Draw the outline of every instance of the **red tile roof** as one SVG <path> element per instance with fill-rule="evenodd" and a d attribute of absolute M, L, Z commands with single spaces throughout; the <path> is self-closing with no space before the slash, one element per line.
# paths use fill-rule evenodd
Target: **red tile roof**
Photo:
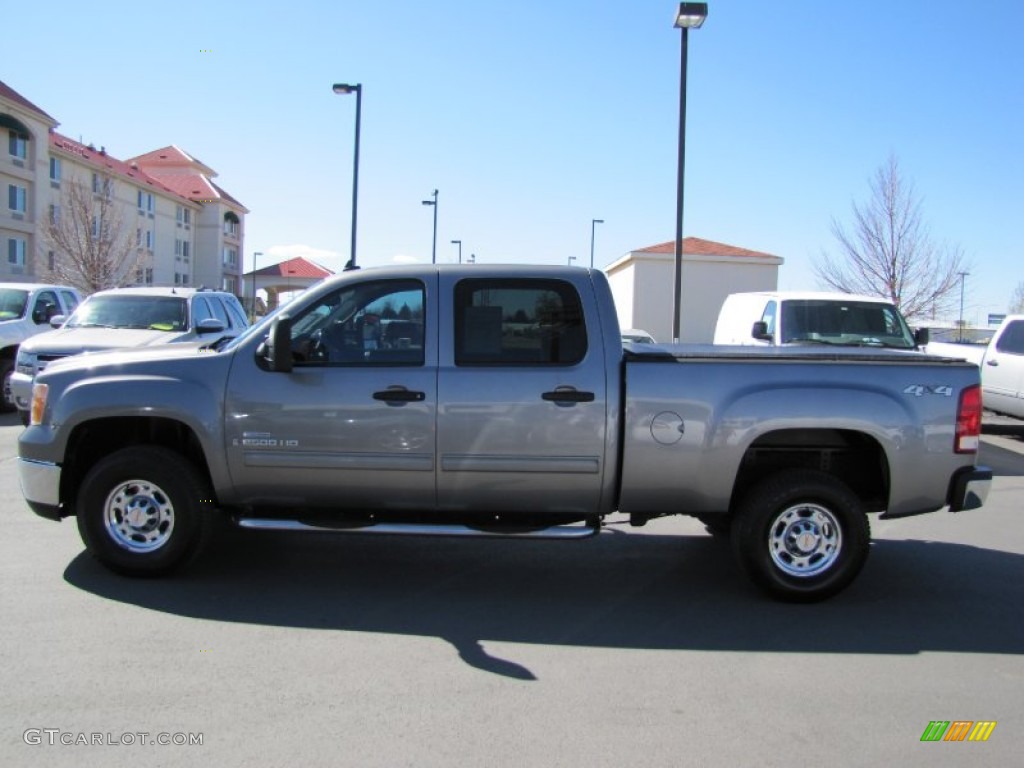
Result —
<path fill-rule="evenodd" d="M 0 96 L 19 104 L 24 107 L 33 111 L 46 118 L 52 123 L 57 124 L 55 119 L 2 81 L 0 81 Z"/>
<path fill-rule="evenodd" d="M 172 145 L 131 158 L 136 163 L 148 173 L 173 189 L 179 194 L 196 201 L 206 203 L 219 201 L 226 201 L 246 213 L 250 212 L 245 206 L 210 179 L 217 176 L 215 171 L 177 146 Z"/>
<path fill-rule="evenodd" d="M 136 163 L 149 167 L 189 167 L 208 176 L 215 177 L 216 173 L 212 168 L 175 145 L 170 145 L 132 158 Z"/>
<path fill-rule="evenodd" d="M 139 168 L 133 166 L 106 153 L 103 149 L 97 150 L 93 147 L 84 145 L 52 130 L 49 135 L 49 143 L 51 151 L 56 150 L 57 154 L 69 155 L 101 171 L 127 179 L 140 186 L 150 187 L 175 197 L 188 197 L 149 175 Z"/>
<path fill-rule="evenodd" d="M 333 272 L 317 264 L 302 257 L 297 257 L 257 270 L 255 275 L 264 276 L 275 276 L 301 278 L 311 278 L 318 279 L 330 276 Z"/>
<path fill-rule="evenodd" d="M 683 253 L 705 255 L 733 257 L 775 257 L 771 254 L 745 249 L 717 242 L 694 237 L 684 237 L 683 242 Z M 634 252 L 642 253 L 675 254 L 675 240 L 638 249 Z"/>

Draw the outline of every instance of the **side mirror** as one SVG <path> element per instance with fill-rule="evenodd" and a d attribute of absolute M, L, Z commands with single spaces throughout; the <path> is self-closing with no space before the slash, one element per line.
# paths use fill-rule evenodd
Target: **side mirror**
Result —
<path fill-rule="evenodd" d="M 272 323 L 266 340 L 260 344 L 257 350 L 257 354 L 263 366 L 274 372 L 289 373 L 292 369 L 291 334 L 292 318 L 287 314 L 280 314 Z"/>
<path fill-rule="evenodd" d="M 58 314 L 51 317 L 49 321 L 50 326 L 56 329 L 61 327 L 67 319 L 67 316 Z"/>
<path fill-rule="evenodd" d="M 919 328 L 914 331 L 914 340 L 916 346 L 920 347 L 928 344 L 930 339 L 930 330 L 927 328 Z"/>
<path fill-rule="evenodd" d="M 773 335 L 768 332 L 768 326 L 766 322 L 762 321 L 757 321 L 753 323 L 751 335 L 754 339 L 771 342 L 773 339 Z"/>
<path fill-rule="evenodd" d="M 208 318 L 198 321 L 196 331 L 198 335 L 213 333 L 222 333 L 225 329 L 225 325 L 221 320 L 214 318 Z"/>

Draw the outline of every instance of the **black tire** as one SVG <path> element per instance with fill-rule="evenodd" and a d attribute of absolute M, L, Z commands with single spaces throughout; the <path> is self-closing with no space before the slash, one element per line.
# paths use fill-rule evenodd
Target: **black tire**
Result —
<path fill-rule="evenodd" d="M 793 602 L 814 602 L 833 596 L 848 586 L 860 572 L 868 555 L 870 544 L 870 526 L 859 499 L 844 483 L 827 473 L 809 470 L 791 470 L 765 480 L 746 495 L 737 508 L 732 530 L 732 542 L 740 565 L 758 586 L 776 598 Z"/>
<path fill-rule="evenodd" d="M 19 411 L 19 418 L 24 427 L 29 427 L 31 419 L 31 415 L 30 411 Z"/>
<path fill-rule="evenodd" d="M 200 551 L 207 537 L 214 509 L 209 483 L 192 463 L 176 452 L 157 446 L 133 446 L 118 451 L 100 460 L 87 474 L 79 490 L 76 508 L 79 532 L 89 552 L 111 570 L 128 576 L 156 576 L 168 573 L 190 561 Z"/>
<path fill-rule="evenodd" d="M 713 536 L 720 538 L 729 536 L 732 528 L 732 516 L 723 514 L 721 515 L 704 515 L 698 516 L 698 520 L 703 523 L 707 532 Z"/>
<path fill-rule="evenodd" d="M 8 359 L 0 359 L 0 386 L 2 386 L 2 390 L 0 390 L 0 412 L 10 412 L 16 409 L 11 392 L 10 380 L 14 370 L 14 360 Z"/>

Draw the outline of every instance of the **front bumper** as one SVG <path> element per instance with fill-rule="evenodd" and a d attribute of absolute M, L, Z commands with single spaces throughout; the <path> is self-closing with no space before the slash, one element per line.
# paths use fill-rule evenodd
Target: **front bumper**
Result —
<path fill-rule="evenodd" d="M 22 492 L 28 505 L 37 514 L 50 520 L 59 520 L 67 514 L 61 508 L 59 495 L 61 467 L 57 464 L 22 458 L 17 459 L 18 474 Z"/>
<path fill-rule="evenodd" d="M 960 469 L 953 477 L 950 484 L 949 497 L 949 511 L 956 512 L 980 508 L 985 502 L 991 487 L 992 479 L 992 470 L 985 466 L 977 466 Z"/>

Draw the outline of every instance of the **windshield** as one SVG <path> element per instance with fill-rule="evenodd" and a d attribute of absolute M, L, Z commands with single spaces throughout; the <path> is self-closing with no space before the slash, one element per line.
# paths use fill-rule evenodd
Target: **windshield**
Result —
<path fill-rule="evenodd" d="M 899 312 L 894 306 L 885 303 L 848 301 L 826 300 L 786 300 L 782 307 L 782 343 L 815 343 L 851 346 L 880 346 L 912 350 L 915 346 L 913 336 Z"/>
<path fill-rule="evenodd" d="M 146 295 L 115 295 L 92 296 L 81 304 L 65 324 L 65 328 L 101 327 L 106 328 L 141 329 L 172 332 L 188 330 L 187 299 L 183 297 L 170 297 Z"/>
<path fill-rule="evenodd" d="M 25 312 L 28 296 L 28 290 L 5 288 L 0 290 L 0 321 L 16 319 L 21 318 Z"/>

